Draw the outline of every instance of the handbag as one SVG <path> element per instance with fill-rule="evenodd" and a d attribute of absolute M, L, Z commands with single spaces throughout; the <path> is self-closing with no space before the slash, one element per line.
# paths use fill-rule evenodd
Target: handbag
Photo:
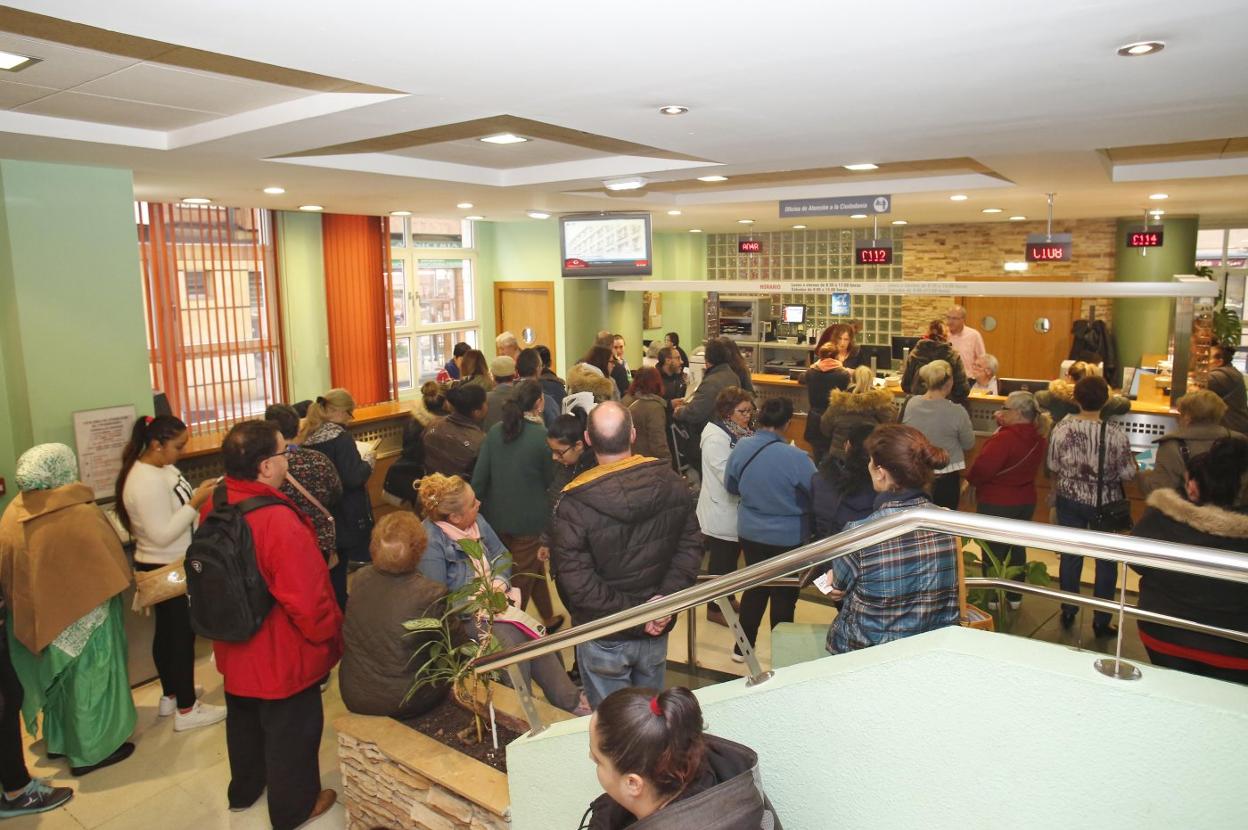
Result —
<path fill-rule="evenodd" d="M 186 595 L 187 589 L 183 559 L 151 571 L 138 571 L 134 572 L 135 592 L 132 604 L 132 611 L 142 611 L 167 600 Z"/>
<path fill-rule="evenodd" d="M 335 520 L 331 512 L 314 496 L 292 475 L 288 473 L 286 479 L 291 485 L 296 490 L 323 514 L 331 526 L 335 525 Z M 336 550 L 328 557 L 327 566 L 331 570 L 339 564 L 339 559 Z"/>
<path fill-rule="evenodd" d="M 1130 505 L 1123 491 L 1123 497 L 1107 503 L 1103 503 L 1103 483 L 1106 449 L 1107 421 L 1101 420 L 1097 483 L 1097 501 L 1094 518 L 1089 523 L 1089 529 L 1112 533 L 1124 533 L 1132 530 L 1133 524 L 1130 512 Z"/>
<path fill-rule="evenodd" d="M 546 630 L 544 624 L 523 610 L 508 603 L 505 609 L 494 617 L 494 623 L 506 623 L 512 625 L 529 639 L 538 639 L 546 635 Z"/>

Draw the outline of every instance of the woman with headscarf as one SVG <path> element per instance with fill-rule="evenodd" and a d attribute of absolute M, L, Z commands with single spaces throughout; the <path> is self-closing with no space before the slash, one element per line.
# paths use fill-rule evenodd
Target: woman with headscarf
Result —
<path fill-rule="evenodd" d="M 130 570 L 118 536 L 95 503 L 92 489 L 77 481 L 74 451 L 62 444 L 43 444 L 26 451 L 17 461 L 15 481 L 20 491 L 0 518 L 0 583 L 8 611 L 6 622 L 12 662 L 26 694 L 21 708 L 29 733 L 38 734 L 39 713 L 49 757 L 67 756 L 72 774 L 80 776 L 130 757 L 135 746 L 127 740 L 137 720 L 127 673 L 127 647 L 120 596 L 130 582 Z"/>

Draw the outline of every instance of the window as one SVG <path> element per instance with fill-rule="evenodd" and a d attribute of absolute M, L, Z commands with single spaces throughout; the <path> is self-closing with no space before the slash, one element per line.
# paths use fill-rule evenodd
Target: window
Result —
<path fill-rule="evenodd" d="M 271 220 L 268 211 L 222 207 L 137 203 L 136 210 L 152 387 L 166 393 L 173 409 L 195 434 L 221 430 L 238 421 L 262 415 L 267 405 L 284 398 L 283 363 L 277 316 L 277 288 L 272 256 Z"/>

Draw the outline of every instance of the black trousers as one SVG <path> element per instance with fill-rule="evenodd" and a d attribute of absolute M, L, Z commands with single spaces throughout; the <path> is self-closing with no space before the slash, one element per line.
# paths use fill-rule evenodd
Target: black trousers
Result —
<path fill-rule="evenodd" d="M 12 665 L 8 649 L 7 636 L 4 625 L 0 625 L 0 722 L 0 784 L 6 792 L 18 791 L 27 786 L 31 781 L 24 759 L 20 722 L 24 691 Z"/>
<path fill-rule="evenodd" d="M 708 552 L 708 574 L 716 576 L 724 575 L 737 570 L 741 547 L 739 541 L 727 540 L 703 534 L 704 544 Z"/>
<path fill-rule="evenodd" d="M 188 709 L 195 704 L 194 681 L 195 635 L 190 622 L 188 601 L 185 595 L 156 604 L 153 608 L 155 619 L 155 631 L 152 647 L 152 655 L 161 683 L 163 696 L 175 696 L 178 709 Z M 141 571 L 152 571 L 164 566 L 136 562 L 135 568 Z"/>
<path fill-rule="evenodd" d="M 1031 520 L 1034 514 L 1035 504 L 1015 505 L 998 505 L 979 503 L 977 509 L 980 514 L 1020 520 Z M 1013 545 L 997 543 L 990 543 L 993 553 L 998 559 L 1007 561 L 1010 565 L 1021 566 L 1026 564 L 1026 547 L 1022 545 Z M 1022 593 L 1006 591 L 1007 601 L 1018 601 L 1022 599 Z M 986 575 L 989 565 L 988 556 L 981 552 L 981 567 Z M 1020 582 L 1024 581 L 1024 574 L 1020 574 L 1013 578 Z"/>
<path fill-rule="evenodd" d="M 783 587 L 761 587 L 746 590 L 741 601 L 740 616 L 741 625 L 751 645 L 755 644 L 764 611 L 770 600 L 770 624 L 772 628 L 782 622 L 792 622 L 800 589 Z M 741 539 L 741 544 L 747 566 L 754 565 L 791 550 L 792 546 L 777 546 Z"/>
<path fill-rule="evenodd" d="M 267 787 L 269 818 L 274 830 L 291 830 L 308 819 L 321 788 L 318 753 L 323 727 L 323 707 L 318 683 L 288 698 L 272 700 L 243 697 L 226 693 L 226 736 L 231 775 L 228 796 L 230 808 L 244 808 L 253 804 Z"/>
<path fill-rule="evenodd" d="M 960 490 L 962 478 L 960 472 L 953 472 L 935 476 L 932 488 L 932 501 L 935 505 L 957 511 L 960 499 Z"/>

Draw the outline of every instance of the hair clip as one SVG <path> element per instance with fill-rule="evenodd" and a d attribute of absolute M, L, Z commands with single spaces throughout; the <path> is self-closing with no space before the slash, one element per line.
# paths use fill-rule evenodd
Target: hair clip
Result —
<path fill-rule="evenodd" d="M 655 716 L 663 717 L 664 714 L 658 700 L 658 696 L 650 697 L 649 706 L 651 711 Z"/>

